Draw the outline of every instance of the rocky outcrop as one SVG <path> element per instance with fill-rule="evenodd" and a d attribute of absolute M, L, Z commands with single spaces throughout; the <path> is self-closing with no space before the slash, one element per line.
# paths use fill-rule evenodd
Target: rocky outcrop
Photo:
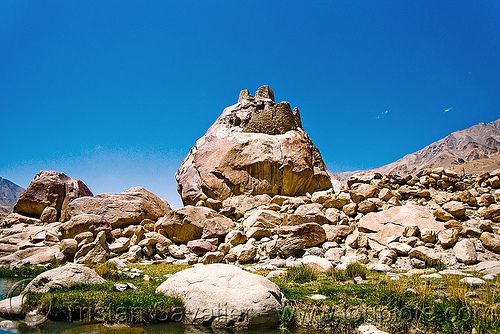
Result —
<path fill-rule="evenodd" d="M 40 171 L 35 177 L 28 187 L 21 195 L 14 208 L 14 212 L 27 216 L 36 218 L 40 218 L 43 212 L 46 207 L 54 207 L 57 211 L 57 220 L 60 216 L 66 210 L 71 201 L 77 198 L 85 196 L 94 196 L 91 192 L 81 180 L 71 178 L 62 173 L 53 171 Z"/>
<path fill-rule="evenodd" d="M 167 202 L 141 187 L 135 187 L 119 194 L 102 194 L 92 197 L 83 197 L 73 200 L 69 205 L 67 211 L 64 216 L 64 221 L 81 214 L 90 214 L 97 215 L 102 217 L 102 221 L 110 224 L 112 228 L 122 228 L 134 224 L 138 224 L 145 219 L 155 220 L 168 214 L 172 210 Z"/>
<path fill-rule="evenodd" d="M 179 192 L 185 205 L 194 205 L 209 198 L 221 201 L 230 197 L 240 195 L 256 195 L 261 194 L 298 196 L 332 187 L 331 175 L 328 171 L 318 150 L 302 127 L 298 109 L 292 110 L 287 102 L 275 103 L 273 91 L 268 86 L 262 86 L 253 97 L 246 90 L 241 92 L 238 103 L 225 109 L 221 115 L 203 137 L 199 139 L 176 173 Z"/>
<path fill-rule="evenodd" d="M 220 264 L 210 264 L 181 271 L 168 279 L 157 288 L 156 292 L 167 295 L 181 297 L 184 303 L 185 313 L 185 322 L 200 325 L 210 325 L 214 327 L 226 327 L 243 328 L 256 327 L 263 328 L 276 326 L 279 321 L 279 312 L 285 301 L 283 295 L 277 285 L 262 276 L 249 273 L 235 266 Z"/>

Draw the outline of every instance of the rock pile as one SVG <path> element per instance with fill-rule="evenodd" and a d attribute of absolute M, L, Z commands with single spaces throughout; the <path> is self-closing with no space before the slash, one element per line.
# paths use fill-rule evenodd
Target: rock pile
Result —
<path fill-rule="evenodd" d="M 332 189 L 299 196 L 239 195 L 220 201 L 207 201 L 172 211 L 167 203 L 142 188 L 134 188 L 121 194 L 108 194 L 74 199 L 67 205 L 69 221 L 48 223 L 17 214 L 11 214 L 4 221 L 0 246 L 3 256 L 0 263 L 15 265 L 45 263 L 53 260 L 92 264 L 102 263 L 112 258 L 118 258 L 126 262 L 153 261 L 172 263 L 257 263 L 260 267 L 273 268 L 296 265 L 303 262 L 318 268 L 325 267 L 325 259 L 333 266 L 342 266 L 355 261 L 372 265 L 381 270 L 421 268 L 443 262 L 450 268 L 463 268 L 486 261 L 498 261 L 500 252 L 499 214 L 500 186 L 496 181 L 500 171 L 479 175 L 460 175 L 441 169 L 421 171 L 416 175 L 403 177 L 368 174 L 353 176 L 338 193 Z"/>

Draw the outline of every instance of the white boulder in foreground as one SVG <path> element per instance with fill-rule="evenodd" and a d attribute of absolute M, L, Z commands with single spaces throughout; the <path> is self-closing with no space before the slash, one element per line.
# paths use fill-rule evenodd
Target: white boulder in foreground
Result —
<path fill-rule="evenodd" d="M 216 327 L 246 328 L 251 327 L 276 327 L 279 322 L 279 312 L 285 300 L 283 295 L 278 286 L 263 276 L 253 274 L 232 265 L 220 264 L 210 264 L 181 271 L 168 279 L 157 288 L 156 292 L 171 296 L 178 296 L 183 300 L 185 311 L 184 321 L 188 323 Z"/>

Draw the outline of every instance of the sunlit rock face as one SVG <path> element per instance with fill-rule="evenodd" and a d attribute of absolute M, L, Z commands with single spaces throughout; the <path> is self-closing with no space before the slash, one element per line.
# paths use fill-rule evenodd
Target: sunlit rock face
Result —
<path fill-rule="evenodd" d="M 181 165 L 176 174 L 179 192 L 185 205 L 194 205 L 201 200 L 209 198 L 220 200 L 239 195 L 257 195 L 261 194 L 294 196 L 332 188 L 332 180 L 319 151 L 302 127 L 298 108 L 292 109 L 287 102 L 275 103 L 273 91 L 267 86 L 262 86 L 253 97 L 246 89 L 241 92 L 237 104 L 227 107 L 203 137 L 199 139 Z"/>

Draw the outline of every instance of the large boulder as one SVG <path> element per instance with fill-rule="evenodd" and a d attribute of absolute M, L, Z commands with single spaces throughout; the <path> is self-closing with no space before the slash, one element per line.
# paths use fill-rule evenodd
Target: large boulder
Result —
<path fill-rule="evenodd" d="M 50 288 L 65 288 L 77 284 L 101 284 L 105 282 L 103 278 L 97 274 L 94 270 L 84 266 L 70 263 L 66 264 L 66 265 L 44 272 L 33 279 L 26 287 L 23 292 L 28 292 L 43 293 L 48 292 Z"/>
<path fill-rule="evenodd" d="M 189 241 L 199 239 L 203 236 L 204 227 L 211 222 L 226 228 L 234 226 L 234 222 L 230 219 L 222 215 L 211 209 L 206 207 L 187 206 L 171 212 L 166 216 L 158 220 L 158 221 L 155 225 L 155 231 L 162 229 L 172 241 L 179 243 L 186 243 Z"/>
<path fill-rule="evenodd" d="M 139 224 L 142 220 L 147 219 L 157 220 L 172 211 L 168 203 L 145 189 L 140 187 L 135 187 L 119 194 L 101 194 L 94 197 L 82 197 L 72 201 L 69 206 L 63 217 L 65 221 L 75 216 L 82 214 L 92 214 L 102 216 L 103 221 L 111 224 L 112 228 L 120 228 L 135 224 Z"/>
<path fill-rule="evenodd" d="M 375 240 L 383 245 L 387 245 L 387 242 L 393 240 L 393 236 L 401 236 L 407 226 L 417 226 L 419 230 L 431 230 L 436 232 L 444 230 L 444 224 L 436 220 L 431 212 L 424 207 L 411 204 L 393 207 L 387 210 L 375 213 L 370 213 L 362 217 L 358 224 L 359 231 L 368 233 L 368 238 Z"/>
<path fill-rule="evenodd" d="M 168 279 L 157 288 L 155 292 L 173 296 L 179 296 L 183 300 L 185 311 L 185 322 L 195 324 L 211 325 L 213 327 L 231 327 L 240 328 L 257 327 L 261 328 L 274 327 L 279 323 L 279 312 L 285 301 L 284 297 L 278 286 L 263 276 L 250 273 L 235 266 L 222 264 L 211 264 L 181 271 Z"/>
<path fill-rule="evenodd" d="M 325 165 L 318 150 L 302 127 L 298 109 L 292 110 L 287 101 L 275 104 L 272 90 L 266 86 L 262 86 L 253 97 L 246 90 L 241 92 L 238 103 L 225 109 L 203 137 L 199 139 L 181 165 L 176 174 L 179 192 L 185 205 L 194 205 L 199 201 L 209 198 L 224 200 L 232 196 L 245 194 L 250 195 L 266 194 L 273 195 L 302 195 L 332 188 L 332 177 Z"/>
<path fill-rule="evenodd" d="M 56 209 L 57 213 L 57 219 L 59 219 L 62 213 L 74 199 L 85 196 L 93 196 L 92 193 L 82 181 L 69 177 L 62 173 L 53 171 L 40 171 L 35 177 L 28 187 L 21 195 L 14 208 L 14 212 L 27 216 L 36 218 L 40 218 L 43 212 L 46 207 L 52 207 Z"/>

